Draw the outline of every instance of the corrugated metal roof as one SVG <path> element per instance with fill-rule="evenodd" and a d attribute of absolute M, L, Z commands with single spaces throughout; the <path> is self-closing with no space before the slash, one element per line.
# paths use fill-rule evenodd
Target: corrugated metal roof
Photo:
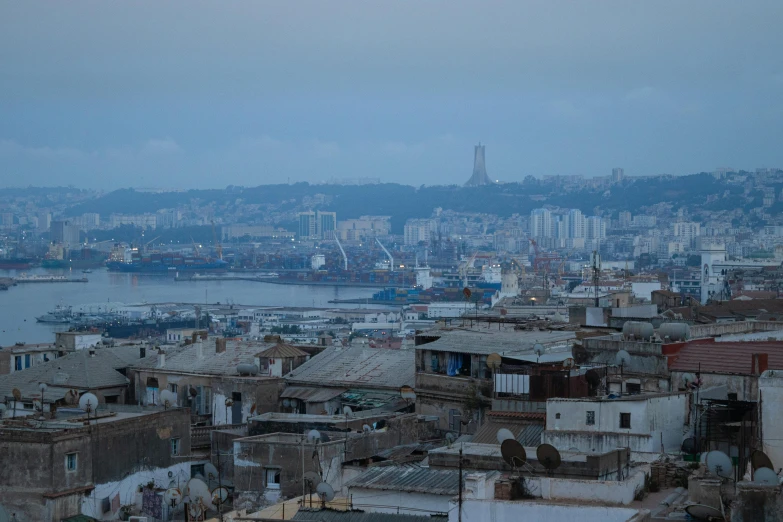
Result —
<path fill-rule="evenodd" d="M 499 420 L 489 419 L 479 430 L 474 436 L 471 442 L 482 444 L 498 444 L 497 439 L 497 431 L 503 428 L 508 429 L 514 434 L 516 440 L 524 446 L 538 446 L 541 442 L 541 435 L 545 429 L 544 423 L 519 423 L 507 420 Z"/>
<path fill-rule="evenodd" d="M 415 354 L 413 350 L 403 350 L 357 347 L 345 349 L 330 347 L 308 361 L 285 376 L 286 381 L 290 383 L 381 389 L 398 389 L 404 385 L 413 386 L 415 382 Z"/>
<path fill-rule="evenodd" d="M 438 495 L 457 495 L 459 486 L 459 472 L 455 470 L 449 470 L 425 468 L 395 467 L 373 467 L 347 482 L 346 487 L 351 488 L 357 488 L 428 493 Z"/>
<path fill-rule="evenodd" d="M 768 353 L 768 369 L 783 369 L 783 342 L 693 342 L 685 345 L 670 365 L 670 371 L 686 371 L 691 372 L 700 371 L 710 373 L 735 374 L 750 375 L 752 367 L 752 354 Z"/>
<path fill-rule="evenodd" d="M 308 403 L 312 403 L 325 402 L 335 398 L 348 390 L 340 388 L 320 388 L 293 386 L 289 386 L 283 390 L 280 396 L 282 398 L 295 398 Z"/>
<path fill-rule="evenodd" d="M 575 331 L 505 331 L 453 329 L 451 330 L 433 330 L 419 334 L 423 337 L 440 337 L 435 341 L 417 346 L 417 349 L 436 351 L 447 351 L 460 353 L 485 354 L 498 353 L 502 355 L 515 354 L 524 354 L 533 350 L 533 346 L 537 343 L 547 346 L 564 343 L 576 337 Z"/>
<path fill-rule="evenodd" d="M 370 513 L 359 511 L 340 511 L 325 509 L 299 509 L 298 513 L 290 520 L 299 521 L 338 522 L 448 522 L 448 516 L 411 515 L 384 513 Z"/>

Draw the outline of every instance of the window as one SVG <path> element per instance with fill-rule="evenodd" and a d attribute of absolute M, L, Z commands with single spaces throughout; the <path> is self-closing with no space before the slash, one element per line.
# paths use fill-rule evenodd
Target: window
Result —
<path fill-rule="evenodd" d="M 15 356 L 14 361 L 14 365 L 15 371 L 20 371 L 23 369 L 22 364 L 22 357 L 20 356 Z"/>
<path fill-rule="evenodd" d="M 172 384 L 168 384 L 168 390 L 176 394 L 177 392 L 178 394 L 178 385 L 176 384 L 170 383 Z"/>
<path fill-rule="evenodd" d="M 25 368 L 29 368 L 31 365 L 31 355 L 29 354 L 25 354 L 24 358 Z"/>
<path fill-rule="evenodd" d="M 556 413 L 555 417 L 556 419 L 560 419 L 561 418 L 561 414 L 560 413 Z"/>
<path fill-rule="evenodd" d="M 631 413 L 620 413 L 620 428 L 623 429 L 630 429 L 631 427 Z"/>
<path fill-rule="evenodd" d="M 171 455 L 173 456 L 177 456 L 179 455 L 180 447 L 180 439 L 178 438 L 172 438 L 171 440 L 170 438 Z"/>
<path fill-rule="evenodd" d="M 633 383 L 629 382 L 625 384 L 626 392 L 626 393 L 631 394 L 640 394 L 641 392 L 641 384 L 639 383 Z"/>
<path fill-rule="evenodd" d="M 595 425 L 595 411 L 587 411 L 586 414 L 586 424 L 589 425 Z"/>
<path fill-rule="evenodd" d="M 77 453 L 68 453 L 65 457 L 65 467 L 67 472 L 76 472 L 78 463 L 77 457 Z"/>
<path fill-rule="evenodd" d="M 460 432 L 461 414 L 460 410 L 456 409 L 449 409 L 449 431 L 455 431 Z"/>
<path fill-rule="evenodd" d="M 267 489 L 280 489 L 280 469 L 266 469 L 266 481 Z"/>

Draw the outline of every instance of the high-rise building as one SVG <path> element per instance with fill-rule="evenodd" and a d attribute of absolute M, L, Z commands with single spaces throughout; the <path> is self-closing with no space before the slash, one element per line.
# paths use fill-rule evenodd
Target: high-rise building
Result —
<path fill-rule="evenodd" d="M 531 212 L 529 226 L 530 237 L 545 238 L 553 237 L 552 217 L 549 210 L 541 208 L 542 209 L 535 209 Z"/>
<path fill-rule="evenodd" d="M 624 178 L 624 169 L 622 168 L 613 168 L 612 170 L 612 174 L 611 178 L 613 183 L 617 183 L 621 182 Z"/>
<path fill-rule="evenodd" d="M 335 231 L 337 227 L 336 212 L 308 211 L 299 213 L 299 238 L 305 240 L 329 240 L 335 238 Z"/>
<path fill-rule="evenodd" d="M 474 162 L 473 173 L 470 179 L 465 184 L 466 187 L 488 185 L 492 183 L 486 171 L 485 158 L 485 146 L 479 143 L 474 149 Z"/>
<path fill-rule="evenodd" d="M 571 209 L 567 216 L 568 229 L 567 236 L 569 239 L 580 238 L 585 238 L 585 218 L 581 211 L 577 209 Z"/>
<path fill-rule="evenodd" d="M 619 228 L 627 228 L 631 226 L 632 220 L 632 214 L 627 211 L 621 211 L 618 218 Z"/>
<path fill-rule="evenodd" d="M 78 246 L 80 242 L 80 228 L 69 221 L 51 221 L 51 238 L 54 243 L 59 243 L 71 248 L 74 248 Z"/>
<path fill-rule="evenodd" d="M 39 212 L 38 217 L 38 230 L 42 232 L 49 231 L 51 224 L 51 213 L 47 212 Z"/>
<path fill-rule="evenodd" d="M 408 219 L 405 224 L 404 229 L 404 245 L 416 245 L 422 241 L 426 242 L 430 240 L 430 235 L 432 228 L 432 222 L 428 219 Z"/>
<path fill-rule="evenodd" d="M 602 240 L 606 238 L 606 228 L 604 220 L 600 217 L 596 216 L 591 216 L 586 219 L 586 238 L 593 240 Z"/>
<path fill-rule="evenodd" d="M 680 238 L 691 246 L 696 238 L 701 235 L 701 231 L 700 224 L 695 222 L 676 222 L 672 224 L 672 232 L 673 236 Z"/>

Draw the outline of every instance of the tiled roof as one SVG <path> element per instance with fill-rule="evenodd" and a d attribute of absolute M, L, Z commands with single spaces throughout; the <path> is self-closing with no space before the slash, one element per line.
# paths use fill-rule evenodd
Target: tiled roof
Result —
<path fill-rule="evenodd" d="M 138 361 L 139 350 L 137 346 L 123 346 L 110 348 L 97 348 L 93 357 L 88 350 L 80 350 L 50 361 L 11 374 L 0 376 L 0 397 L 11 396 L 13 388 L 18 388 L 25 398 L 40 396 L 39 383 L 44 382 L 50 386 L 44 397 L 46 401 L 62 398 L 62 390 L 72 389 L 85 390 L 123 386 L 128 384 L 128 379 L 117 370 L 129 366 L 128 360 L 135 354 Z M 146 359 L 155 359 L 154 355 Z"/>
<path fill-rule="evenodd" d="M 377 348 L 355 347 L 345 349 L 330 347 L 325 350 L 285 376 L 287 383 L 348 387 L 348 388 L 397 389 L 405 385 L 413 386 L 415 382 L 415 370 L 414 351 Z"/>
<path fill-rule="evenodd" d="M 390 467 L 372 467 L 358 476 L 348 481 L 345 485 L 349 488 L 356 488 L 427 493 L 437 495 L 457 495 L 459 485 L 459 472 L 455 470 L 435 469 L 423 467 L 419 468 L 388 466 Z"/>
<path fill-rule="evenodd" d="M 700 371 L 710 373 L 737 374 L 750 375 L 752 367 L 752 354 L 763 353 L 768 354 L 768 369 L 783 369 L 783 342 L 696 342 L 689 343 L 682 347 L 678 355 L 671 357 L 669 367 L 671 371 L 686 371 L 691 372 Z"/>
<path fill-rule="evenodd" d="M 440 337 L 435 341 L 417 346 L 417 349 L 436 351 L 448 351 L 461 353 L 484 354 L 498 353 L 502 355 L 531 353 L 536 342 L 546 346 L 564 343 L 576 337 L 575 333 L 571 331 L 505 331 L 454 329 L 430 330 L 419 335 L 423 337 Z"/>
<path fill-rule="evenodd" d="M 288 358 L 309 356 L 308 353 L 294 346 L 284 343 L 276 343 L 275 345 L 257 354 L 258 357 L 271 358 Z"/>
<path fill-rule="evenodd" d="M 303 401 L 307 403 L 315 403 L 328 401 L 342 394 L 347 390 L 343 388 L 319 388 L 296 386 L 289 386 L 283 390 L 279 398 L 295 398 Z"/>
<path fill-rule="evenodd" d="M 197 344 L 193 344 L 174 348 L 166 348 L 164 367 L 157 370 L 161 373 L 172 372 L 185 372 L 206 375 L 237 375 L 237 365 L 242 364 L 255 364 L 255 360 L 261 352 L 273 347 L 275 343 L 268 343 L 256 341 L 228 341 L 224 352 L 217 353 L 214 342 L 206 342 L 202 344 L 202 357 L 197 357 L 198 349 Z M 156 357 L 133 366 L 137 368 L 144 369 L 158 368 L 158 358 Z"/>

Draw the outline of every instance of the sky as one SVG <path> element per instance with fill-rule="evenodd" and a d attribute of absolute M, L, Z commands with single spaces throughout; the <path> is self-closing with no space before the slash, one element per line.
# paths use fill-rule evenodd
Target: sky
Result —
<path fill-rule="evenodd" d="M 528 175 L 607 175 L 613 167 L 624 167 L 627 175 L 684 174 L 724 168 L 783 167 L 783 30 L 783 3 L 779 0 L 600 1 L 454 0 L 385 1 L 347 0 L 202 2 L 198 1 L 68 2 L 0 0 L 0 186 L 63 185 L 109 190 L 124 187 L 201 188 L 366 177 L 414 185 L 463 184 L 472 174 L 473 144 L 484 143 L 490 178 L 516 182 Z"/>

